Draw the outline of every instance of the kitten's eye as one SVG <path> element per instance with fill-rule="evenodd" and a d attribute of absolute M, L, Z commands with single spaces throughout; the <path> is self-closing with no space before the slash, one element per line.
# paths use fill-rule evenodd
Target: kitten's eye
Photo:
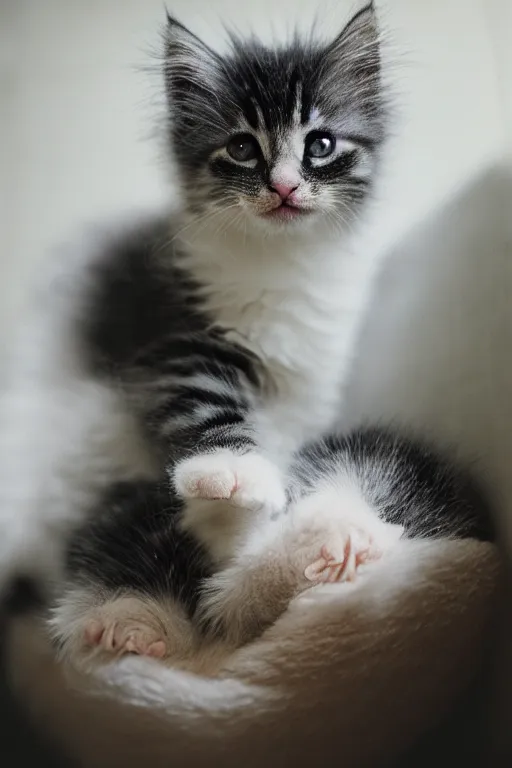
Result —
<path fill-rule="evenodd" d="M 260 148 L 256 139 L 250 134 L 240 134 L 230 139 L 226 146 L 227 151 L 231 158 L 238 162 L 245 162 L 255 160 L 260 154 Z"/>
<path fill-rule="evenodd" d="M 305 152 L 306 156 L 313 158 L 325 158 L 332 154 L 335 148 L 336 142 L 334 137 L 327 133 L 312 133 L 307 137 Z"/>

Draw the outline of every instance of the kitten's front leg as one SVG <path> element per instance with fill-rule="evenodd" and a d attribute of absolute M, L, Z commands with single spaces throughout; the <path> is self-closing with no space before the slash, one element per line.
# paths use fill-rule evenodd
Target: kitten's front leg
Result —
<path fill-rule="evenodd" d="M 286 503 L 286 494 L 279 469 L 263 456 L 253 450 L 241 455 L 227 449 L 220 449 L 207 454 L 201 454 L 177 463 L 172 471 L 172 480 L 176 491 L 186 502 L 183 527 L 207 546 L 209 552 L 217 563 L 223 562 L 231 556 L 238 542 L 242 540 L 254 522 L 253 513 L 260 513 L 265 518 L 281 511 Z"/>
<path fill-rule="evenodd" d="M 230 555 L 235 540 L 245 529 L 250 519 L 243 512 L 260 512 L 269 516 L 283 509 L 286 503 L 286 493 L 280 470 L 261 450 L 254 425 L 254 416 L 261 402 L 265 383 L 260 363 L 252 353 L 216 332 L 205 332 L 180 336 L 172 335 L 155 345 L 137 360 L 139 386 L 146 422 L 159 441 L 163 442 L 169 452 L 167 471 L 174 490 L 187 502 L 183 522 L 185 528 L 199 538 L 219 561 Z"/>

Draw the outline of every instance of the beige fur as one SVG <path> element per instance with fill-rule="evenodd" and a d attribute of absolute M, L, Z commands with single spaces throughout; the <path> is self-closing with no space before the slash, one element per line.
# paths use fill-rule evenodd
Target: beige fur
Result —
<path fill-rule="evenodd" d="M 86 768 L 138 768 L 142 762 L 155 768 L 171 765 L 201 767 L 311 766 L 334 761 L 351 766 L 376 766 L 401 752 L 424 731 L 440 719 L 475 674 L 490 624 L 499 572 L 498 558 L 493 546 L 470 541 L 401 543 L 394 557 L 373 564 L 353 584 L 327 585 L 310 590 L 295 600 L 282 618 L 259 640 L 231 654 L 216 647 L 198 660 L 204 674 L 166 668 L 158 661 L 130 656 L 104 668 L 98 681 L 76 679 L 75 684 L 95 690 L 95 697 L 73 691 L 52 658 L 46 641 L 35 620 L 19 619 L 13 623 L 8 640 L 8 655 L 12 679 L 20 697 L 30 706 L 35 721 Z"/>

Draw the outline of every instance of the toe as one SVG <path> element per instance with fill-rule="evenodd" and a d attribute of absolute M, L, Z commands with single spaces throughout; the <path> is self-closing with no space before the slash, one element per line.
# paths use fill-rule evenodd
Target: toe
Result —
<path fill-rule="evenodd" d="M 149 645 L 146 651 L 146 655 L 155 658 L 163 658 L 166 654 L 167 650 L 166 645 L 163 641 L 155 641 Z"/>
<path fill-rule="evenodd" d="M 97 621 L 91 621 L 86 628 L 84 635 L 86 644 L 93 646 L 97 645 L 101 642 L 105 629 L 101 623 Z"/>
<path fill-rule="evenodd" d="M 324 582 L 328 583 L 335 583 L 343 580 L 344 570 L 344 563 L 339 563 L 341 564 L 336 564 L 332 566 L 328 569 L 328 575 Z"/>
<path fill-rule="evenodd" d="M 139 642 L 137 640 L 136 636 L 130 635 L 127 639 L 124 645 L 124 651 L 128 653 L 136 654 L 140 654 L 142 652 L 140 646 Z"/>
<path fill-rule="evenodd" d="M 321 549 L 321 556 L 325 561 L 326 564 L 333 562 L 334 562 L 335 558 L 333 554 L 329 551 L 326 545 L 324 545 Z"/>
<path fill-rule="evenodd" d="M 102 645 L 106 650 L 113 651 L 117 649 L 119 644 L 116 635 L 117 625 L 115 621 L 109 626 L 105 628 L 102 639 Z"/>
<path fill-rule="evenodd" d="M 307 580 L 313 582 L 322 581 L 322 575 L 325 571 L 327 567 L 327 563 L 324 557 L 321 557 L 312 564 L 308 565 L 304 571 L 304 575 Z"/>

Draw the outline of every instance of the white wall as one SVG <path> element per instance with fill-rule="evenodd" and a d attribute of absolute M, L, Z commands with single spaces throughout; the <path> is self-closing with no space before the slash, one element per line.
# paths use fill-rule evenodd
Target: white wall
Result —
<path fill-rule="evenodd" d="M 395 252 L 367 337 L 352 412 L 397 417 L 424 425 L 459 443 L 466 452 L 479 451 L 494 480 L 507 487 L 505 467 L 511 447 L 506 426 L 512 419 L 508 394 L 511 369 L 508 327 L 512 328 L 509 306 L 510 264 L 505 251 L 505 219 L 498 219 L 502 190 L 492 172 L 512 156 L 512 104 L 508 90 L 507 27 L 508 0 L 381 0 L 382 17 L 391 35 L 387 53 L 399 113 L 382 200 L 372 226 L 373 247 Z M 155 62 L 147 50 L 158 46 L 158 27 L 164 20 L 163 3 L 159 0 L 20 0 L 0 4 L 2 116 L 2 221 L 0 237 L 2 300 L 0 319 L 0 341 L 8 335 L 29 273 L 51 244 L 72 234 L 81 223 L 135 206 L 150 207 L 168 198 L 169 190 L 157 143 L 150 137 L 160 104 L 159 77 L 136 69 Z M 272 24 L 279 32 L 297 22 L 306 27 L 317 13 L 321 28 L 334 34 L 357 4 L 307 0 L 260 0 L 249 8 L 234 0 L 215 0 L 215 13 L 205 12 L 206 0 L 176 0 L 168 3 L 174 13 L 214 42 L 220 38 L 219 16 L 243 30 L 250 24 L 267 35 Z"/>

